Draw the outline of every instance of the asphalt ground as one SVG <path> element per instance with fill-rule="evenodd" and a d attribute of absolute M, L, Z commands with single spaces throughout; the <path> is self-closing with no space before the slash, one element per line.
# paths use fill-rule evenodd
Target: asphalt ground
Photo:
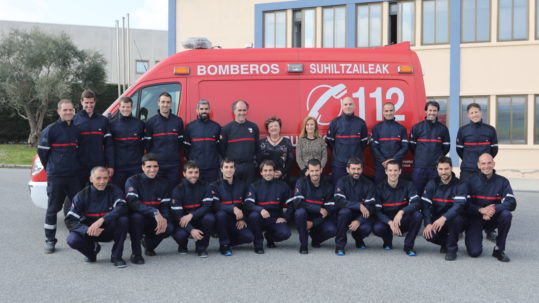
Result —
<path fill-rule="evenodd" d="M 161 301 L 190 302 L 369 302 L 391 301 L 402 302 L 494 302 L 537 301 L 539 286 L 539 230 L 537 222 L 539 215 L 538 193 L 516 191 L 518 206 L 513 217 L 513 223 L 508 239 L 506 252 L 512 261 L 503 264 L 490 256 L 494 244 L 485 240 L 483 256 L 473 259 L 467 256 L 463 241 L 459 241 L 459 255 L 455 262 L 446 262 L 438 247 L 418 237 L 416 241 L 417 257 L 408 257 L 402 252 L 403 238 L 395 237 L 393 251 L 385 251 L 381 249 L 382 240 L 372 235 L 366 239 L 368 249 L 359 251 L 353 248 L 353 240 L 349 241 L 346 257 L 335 256 L 333 238 L 317 249 L 310 248 L 308 256 L 298 254 L 299 243 L 297 233 L 274 249 L 266 249 L 265 255 L 255 255 L 250 245 L 235 248 L 233 257 L 225 257 L 218 254 L 218 239 L 211 239 L 208 259 L 199 259 L 194 252 L 194 243 L 189 242 L 189 255 L 179 255 L 176 251 L 177 246 L 171 238 L 165 239 L 157 249 L 157 257 L 145 257 L 146 265 L 134 265 L 129 262 L 127 268 L 117 269 L 109 262 L 111 243 L 104 243 L 96 264 L 84 264 L 82 254 L 67 247 L 65 240 L 67 232 L 60 213 L 57 252 L 51 255 L 43 254 L 43 226 L 44 210 L 34 207 L 29 197 L 27 185 L 29 171 L 22 169 L 0 169 L 1 216 L 0 223 L 0 302 L 94 302 L 98 301 L 117 302 Z M 130 243 L 127 239 L 124 260 L 130 256 Z"/>

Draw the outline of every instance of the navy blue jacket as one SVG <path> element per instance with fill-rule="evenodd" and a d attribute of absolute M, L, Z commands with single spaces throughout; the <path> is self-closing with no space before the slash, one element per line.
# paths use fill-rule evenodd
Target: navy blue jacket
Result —
<path fill-rule="evenodd" d="M 170 198 L 170 185 L 166 179 L 158 177 L 152 179 L 148 177 L 143 173 L 139 173 L 127 179 L 125 186 L 126 199 L 131 212 L 137 212 L 149 217 L 154 217 L 157 213 L 157 209 L 165 219 L 170 219 L 169 212 L 171 199 Z"/>
<path fill-rule="evenodd" d="M 461 127 L 457 134 L 456 147 L 458 155 L 462 159 L 461 170 L 465 170 L 479 172 L 477 164 L 479 156 L 484 153 L 488 153 L 495 157 L 498 151 L 498 141 L 495 128 L 481 121 L 476 123 L 471 122 L 468 124 Z"/>
<path fill-rule="evenodd" d="M 436 119 L 436 121 L 432 121 L 425 119 L 425 120 L 414 125 L 411 130 L 409 144 L 410 149 L 414 155 L 414 167 L 419 168 L 435 168 L 437 160 L 442 156 L 447 154 L 450 149 L 450 137 L 448 128 Z"/>
<path fill-rule="evenodd" d="M 360 212 L 360 204 L 363 204 L 369 211 L 371 216 L 373 216 L 375 211 L 376 195 L 376 190 L 374 185 L 370 180 L 363 176 L 356 180 L 348 174 L 339 179 L 335 188 L 334 200 L 336 209 L 346 208 Z M 361 214 L 355 219 L 362 223 L 366 220 Z"/>
<path fill-rule="evenodd" d="M 102 191 L 99 190 L 92 185 L 88 185 L 75 195 L 71 208 L 66 216 L 65 221 L 66 225 L 71 232 L 75 232 L 82 235 L 86 234 L 88 227 L 103 216 L 105 223 L 116 220 L 119 216 L 126 215 L 128 211 L 126 202 L 123 198 L 123 193 L 121 189 L 112 184 L 108 184 L 106 188 Z"/>
<path fill-rule="evenodd" d="M 473 216 L 482 216 L 479 211 L 479 209 L 494 203 L 496 208 L 496 214 L 504 210 L 515 211 L 517 203 L 510 184 L 508 180 L 504 177 L 499 175 L 494 172 L 493 176 L 489 179 L 482 173 L 475 175 L 467 180 L 469 197 L 468 209 L 468 213 Z"/>
<path fill-rule="evenodd" d="M 229 184 L 223 177 L 211 184 L 214 200 L 213 204 L 213 208 L 215 212 L 222 210 L 231 215 L 234 215 L 233 209 L 236 207 L 243 210 L 244 200 L 247 195 L 247 186 L 244 182 L 237 180 L 233 180 L 233 184 Z"/>
<path fill-rule="evenodd" d="M 264 209 L 268 211 L 272 217 L 283 217 L 283 207 L 286 207 L 286 203 L 290 196 L 290 189 L 288 185 L 282 181 L 274 179 L 275 180 L 267 181 L 264 179 L 259 179 L 250 185 L 247 198 L 245 200 L 245 207 L 247 211 L 259 213 Z"/>
<path fill-rule="evenodd" d="M 380 166 L 382 162 L 388 159 L 394 159 L 401 162 L 408 150 L 408 144 L 406 128 L 394 120 L 385 120 L 374 126 L 371 139 L 372 143 L 371 147 L 375 160 L 377 166 Z"/>
<path fill-rule="evenodd" d="M 422 195 L 423 205 L 422 211 L 425 226 L 443 216 L 449 221 L 453 219 L 456 215 L 462 215 L 465 211 L 467 192 L 467 184 L 460 181 L 453 173 L 451 180 L 448 184 L 444 184 L 438 176 L 427 183 L 423 197 Z"/>
<path fill-rule="evenodd" d="M 368 144 L 368 132 L 366 124 L 364 120 L 354 115 L 350 115 L 342 114 L 342 115 L 332 120 L 329 126 L 326 139 L 333 152 L 333 163 L 340 166 L 345 165 L 351 157 L 358 157 L 363 159 L 363 151 Z"/>
<path fill-rule="evenodd" d="M 247 120 L 242 124 L 232 121 L 223 127 L 221 132 L 220 145 L 221 153 L 223 157 L 227 157 L 233 160 L 237 163 L 254 162 L 260 151 L 259 140 L 259 130 L 256 124 Z"/>
<path fill-rule="evenodd" d="M 297 181 L 295 189 L 294 196 L 287 201 L 287 207 L 293 206 L 294 209 L 304 208 L 314 220 L 312 221 L 314 226 L 317 226 L 322 223 L 324 219 L 319 212 L 322 207 L 329 211 L 328 218 L 333 211 L 335 203 L 333 197 L 334 192 L 331 184 L 321 180 L 319 186 L 317 187 L 313 184 L 308 176 L 304 176 Z"/>
<path fill-rule="evenodd" d="M 218 169 L 220 165 L 219 160 L 219 141 L 221 130 L 221 128 L 219 124 L 209 119 L 205 120 L 198 118 L 187 124 L 185 130 L 184 143 L 187 159 L 195 161 L 200 169 Z"/>
<path fill-rule="evenodd" d="M 183 141 L 183 122 L 181 118 L 171 113 L 167 119 L 158 112 L 158 114 L 149 119 L 146 123 L 145 139 L 146 141 L 146 150 L 157 155 L 159 164 L 162 165 L 173 165 L 180 166 L 180 147 Z"/>
<path fill-rule="evenodd" d="M 73 119 L 73 123 L 78 127 L 80 132 L 79 143 L 79 151 L 78 153 L 80 166 L 90 167 L 101 166 L 114 167 L 114 152 L 111 137 L 109 120 L 100 114 L 94 112 L 90 118 L 85 110 L 80 110 Z"/>
<path fill-rule="evenodd" d="M 400 178 L 395 189 L 389 185 L 386 178 L 386 180 L 376 186 L 376 216 L 380 222 L 387 223 L 394 218 L 398 211 L 403 210 L 404 214 L 408 214 L 421 209 L 421 201 L 416 192 L 415 188 L 411 182 L 401 179 Z"/>
<path fill-rule="evenodd" d="M 115 169 L 121 170 L 137 168 L 137 167 L 141 166 L 141 159 L 144 154 L 144 141 L 143 143 L 145 125 L 142 121 L 130 115 L 126 117 L 120 115 L 120 117 L 110 123 L 111 132 L 114 145 L 114 157 Z"/>
<path fill-rule="evenodd" d="M 58 176 L 77 176 L 79 165 L 77 154 L 78 150 L 78 145 L 79 129 L 72 123 L 68 124 L 64 121 L 59 120 L 45 128 L 42 132 L 38 142 L 37 152 L 41 162 L 46 170 L 47 177 Z"/>
<path fill-rule="evenodd" d="M 193 216 L 192 220 L 185 228 L 186 231 L 190 233 L 194 227 L 191 222 L 200 218 L 211 211 L 212 203 L 214 199 L 210 185 L 205 182 L 199 180 L 194 185 L 185 179 L 182 179 L 180 183 L 172 190 L 172 203 L 171 207 L 173 220 L 176 225 L 180 218 L 185 215 L 192 214 Z"/>

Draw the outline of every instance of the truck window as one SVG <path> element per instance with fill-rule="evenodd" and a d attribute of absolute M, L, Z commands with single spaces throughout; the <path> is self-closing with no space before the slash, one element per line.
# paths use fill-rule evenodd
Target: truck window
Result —
<path fill-rule="evenodd" d="M 140 119 L 144 121 L 148 120 L 150 118 L 156 114 L 158 109 L 157 102 L 159 95 L 164 92 L 168 92 L 172 97 L 172 107 L 171 109 L 172 113 L 177 114 L 178 109 L 181 90 L 181 85 L 178 83 L 169 83 L 167 84 L 161 84 L 149 86 L 145 87 L 140 90 L 140 100 L 138 103 L 134 98 L 133 101 L 138 105 L 136 110 L 133 114 Z M 134 94 L 138 96 L 139 92 Z"/>

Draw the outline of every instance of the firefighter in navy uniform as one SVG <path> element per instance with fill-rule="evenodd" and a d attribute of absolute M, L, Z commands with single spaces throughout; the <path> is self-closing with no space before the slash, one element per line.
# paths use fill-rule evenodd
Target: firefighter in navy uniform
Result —
<path fill-rule="evenodd" d="M 299 234 L 300 244 L 300 254 L 308 254 L 308 237 L 310 233 L 312 241 L 312 247 L 316 248 L 320 247 L 322 242 L 336 235 L 336 226 L 332 217 L 332 213 L 334 206 L 332 185 L 326 182 L 321 179 L 321 164 L 319 160 L 315 159 L 310 159 L 307 165 L 307 176 L 300 178 L 296 184 L 294 196 L 287 201 L 287 207 L 293 207 L 295 223 Z"/>
<path fill-rule="evenodd" d="M 284 182 L 275 178 L 276 165 L 272 160 L 264 160 L 260 165 L 260 173 L 263 178 L 256 181 L 250 185 L 247 198 L 245 200 L 245 206 L 248 213 L 248 226 L 254 234 L 254 249 L 255 253 L 260 254 L 264 253 L 263 245 L 264 237 L 267 239 L 267 248 L 276 248 L 275 242 L 280 242 L 286 240 L 292 235 L 283 211 L 283 208 L 290 197 L 290 187 Z"/>
<path fill-rule="evenodd" d="M 421 209 L 421 201 L 412 183 L 399 178 L 402 172 L 400 164 L 397 160 L 391 160 L 387 162 L 385 172 L 387 176 L 386 180 L 376 186 L 376 214 L 377 220 L 373 227 L 373 233 L 383 239 L 383 249 L 390 250 L 393 248 L 392 243 L 393 235 L 402 235 L 407 232 L 404 242 L 404 252 L 409 256 L 415 256 L 414 245 L 416 237 L 421 225 L 422 216 L 419 210 Z"/>
<path fill-rule="evenodd" d="M 91 169 L 96 166 L 103 166 L 108 167 L 109 175 L 113 177 L 114 171 L 114 153 L 109 121 L 106 117 L 94 111 L 96 103 L 96 94 L 92 91 L 86 88 L 81 95 L 81 104 L 83 109 L 77 113 L 73 120 L 74 125 L 79 128 L 79 150 L 78 154 L 80 166 L 79 175 L 79 181 L 82 187 L 88 183 Z"/>
<path fill-rule="evenodd" d="M 345 255 L 345 247 L 347 243 L 347 231 L 350 230 L 355 241 L 356 248 L 361 249 L 366 248 L 363 240 L 371 233 L 374 222 L 375 188 L 372 182 L 362 175 L 363 169 L 363 161 L 359 158 L 353 157 L 348 160 L 347 167 L 348 175 L 341 178 L 336 184 L 334 198 L 337 217 L 337 233 L 335 239 L 335 253 L 338 255 Z"/>
<path fill-rule="evenodd" d="M 75 111 L 74 110 L 73 103 L 69 100 L 62 100 L 58 102 L 57 111 L 59 118 L 56 122 L 46 127 L 42 132 L 38 142 L 37 152 L 41 162 L 46 171 L 47 177 L 47 188 L 48 204 L 45 219 L 44 227 L 46 240 L 45 241 L 45 253 L 54 253 L 56 242 L 57 213 L 61 210 L 67 195 L 71 201 L 80 188 L 78 176 L 78 163 L 77 154 L 79 130 L 72 122 Z"/>
<path fill-rule="evenodd" d="M 359 117 L 354 115 L 355 108 L 353 99 L 349 97 L 345 97 L 341 102 L 342 115 L 332 120 L 329 126 L 326 139 L 333 152 L 332 176 L 333 184 L 337 184 L 338 180 L 347 174 L 346 168 L 348 160 L 352 157 L 363 159 L 363 151 L 368 143 L 368 133 L 365 121 Z"/>
<path fill-rule="evenodd" d="M 246 120 L 247 113 L 249 106 L 247 102 L 242 100 L 237 100 L 232 105 L 232 109 L 236 120 L 229 123 L 222 128 L 220 142 L 221 156 L 234 160 L 236 169 L 235 178 L 249 184 L 254 181 L 255 177 L 256 158 L 260 151 L 259 138 L 259 129 L 257 125 L 250 121 Z"/>
<path fill-rule="evenodd" d="M 218 147 L 221 129 L 220 125 L 210 119 L 210 105 L 207 100 L 201 99 L 197 104 L 197 119 L 189 123 L 185 128 L 184 143 L 185 152 L 188 160 L 195 161 L 200 168 L 200 180 L 207 182 L 213 182 L 219 179 L 219 147 Z"/>
<path fill-rule="evenodd" d="M 382 183 L 386 178 L 385 170 L 387 163 L 391 160 L 395 160 L 402 165 L 402 161 L 408 150 L 407 132 L 405 127 L 395 121 L 395 106 L 391 103 L 384 103 L 383 110 L 384 121 L 379 123 L 372 129 L 371 146 L 375 164 L 375 181 L 376 185 Z"/>
<path fill-rule="evenodd" d="M 437 244 L 441 246 L 440 252 L 446 254 L 445 259 L 448 261 L 456 260 L 458 248 L 458 238 L 464 226 L 464 214 L 466 205 L 467 185 L 459 180 L 452 171 L 452 163 L 451 158 L 443 156 L 437 162 L 437 170 L 438 176 L 427 183 L 424 193 L 422 197 L 423 203 L 423 216 L 425 228 L 424 227 L 423 235 L 427 241 Z"/>
<path fill-rule="evenodd" d="M 465 242 L 468 253 L 471 257 L 477 257 L 481 255 L 482 251 L 483 229 L 498 229 L 498 234 L 492 256 L 505 263 L 511 261 L 505 254 L 506 239 L 510 229 L 512 220 L 512 213 L 516 208 L 517 203 L 512 191 L 509 181 L 504 177 L 497 174 L 494 169 L 495 165 L 492 155 L 488 153 L 484 153 L 479 157 L 478 166 L 480 170 L 480 174 L 476 174 L 467 180 L 470 198 L 468 205 L 468 210 L 469 220 L 466 232 Z"/>
<path fill-rule="evenodd" d="M 220 166 L 222 178 L 212 184 L 212 190 L 214 198 L 213 207 L 215 212 L 216 226 L 216 230 L 219 236 L 220 252 L 223 256 L 229 256 L 233 255 L 231 247 L 252 242 L 254 239 L 253 233 L 247 227 L 244 210 L 244 200 L 247 195 L 247 184 L 234 178 L 235 168 L 235 164 L 233 160 L 225 158 L 221 162 Z"/>
<path fill-rule="evenodd" d="M 119 115 L 117 119 L 111 122 L 110 126 L 114 147 L 114 174 L 112 178 L 112 183 L 124 190 L 125 182 L 129 177 L 141 172 L 141 160 L 144 153 L 144 145 L 143 138 L 145 125 L 142 121 L 132 116 L 132 107 L 133 103 L 130 97 L 125 96 L 120 98 L 119 109 Z"/>
<path fill-rule="evenodd" d="M 67 242 L 70 247 L 77 250 L 86 256 L 86 262 L 91 263 L 96 262 L 96 257 L 101 248 L 98 242 L 107 242 L 114 241 L 112 249 L 111 261 L 116 267 L 121 268 L 125 267 L 126 263 L 122 258 L 124 243 L 127 236 L 129 221 L 126 215 L 128 211 L 126 202 L 123 198 L 123 191 L 115 185 L 108 183 L 109 179 L 109 174 L 107 169 L 103 167 L 96 167 L 91 170 L 90 183 L 92 184 L 87 186 L 74 197 L 73 204 L 65 219 L 65 222 L 70 232 L 67 238 Z"/>
<path fill-rule="evenodd" d="M 171 186 L 179 184 L 181 169 L 180 148 L 183 143 L 183 123 L 182 119 L 171 112 L 172 102 L 172 98 L 169 93 L 164 92 L 159 95 L 158 104 L 159 108 L 158 113 L 147 121 L 145 134 L 146 148 L 147 152 L 154 153 L 159 160 L 159 176 L 168 180 Z"/>
<path fill-rule="evenodd" d="M 438 121 L 439 104 L 435 101 L 429 101 L 425 106 L 426 115 L 425 120 L 414 125 L 411 130 L 409 144 L 410 149 L 414 155 L 414 164 L 412 176 L 412 181 L 418 192 L 421 196 L 428 181 L 437 177 L 438 173 L 436 167 L 437 160 L 448 153 L 450 148 L 450 135 L 447 127 Z"/>
<path fill-rule="evenodd" d="M 141 168 L 143 172 L 128 178 L 125 185 L 126 200 L 130 210 L 130 233 L 132 253 L 131 258 L 131 262 L 135 264 L 144 264 L 144 258 L 142 257 L 141 244 L 145 247 L 145 255 L 150 256 L 156 256 L 155 249 L 163 239 L 169 236 L 173 230 L 173 225 L 169 218 L 170 204 L 170 184 L 165 178 L 158 177 L 159 165 L 157 155 L 150 153 L 143 156 Z"/>
<path fill-rule="evenodd" d="M 192 161 L 188 161 L 185 165 L 183 174 L 185 178 L 172 190 L 172 215 L 175 228 L 172 236 L 178 244 L 178 252 L 186 255 L 189 235 L 196 240 L 195 249 L 199 257 L 204 258 L 208 258 L 207 248 L 209 244 L 210 237 L 215 225 L 215 217 L 211 210 L 213 199 L 211 187 L 206 182 L 199 180 L 199 169 L 196 163 Z"/>

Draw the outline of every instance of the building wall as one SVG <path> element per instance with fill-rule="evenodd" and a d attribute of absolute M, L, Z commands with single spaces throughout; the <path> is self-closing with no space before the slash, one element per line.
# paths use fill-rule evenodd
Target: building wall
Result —
<path fill-rule="evenodd" d="M 112 83 L 118 83 L 118 63 L 117 50 L 116 29 L 112 27 L 103 27 L 38 23 L 8 21 L 0 21 L 0 35 L 7 34 L 11 29 L 28 30 L 37 28 L 46 33 L 57 34 L 64 32 L 71 38 L 75 45 L 81 49 L 97 51 L 101 53 L 106 60 L 107 64 L 106 68 L 107 82 Z M 130 64 L 130 76 L 131 84 L 143 74 L 137 73 L 135 68 L 137 60 L 148 61 L 150 69 L 159 61 L 167 57 L 167 31 L 135 29 L 130 29 L 130 43 L 131 47 Z M 120 68 L 124 69 L 127 75 L 127 68 L 122 64 Z M 123 56 L 121 60 L 123 64 Z"/>
<path fill-rule="evenodd" d="M 450 37 L 448 43 L 433 45 L 422 45 L 423 0 L 415 0 L 415 44 L 411 47 L 418 53 L 423 69 L 427 97 L 444 97 L 449 99 L 448 114 L 452 119 L 448 119 L 454 142 L 459 125 L 460 97 L 483 96 L 488 98 L 490 124 L 497 126 L 497 101 L 499 96 L 515 95 L 525 96 L 527 100 L 526 115 L 526 144 L 500 144 L 500 151 L 496 157 L 497 169 L 512 177 L 526 177 L 539 178 L 539 142 L 534 142 L 535 114 L 536 96 L 539 96 L 539 40 L 536 33 L 536 23 L 539 19 L 536 15 L 536 0 L 528 0 L 528 40 L 498 42 L 498 0 L 490 0 L 490 42 L 472 43 L 461 43 L 460 22 L 462 11 L 460 7 L 461 2 L 456 0 L 449 1 L 450 18 L 448 28 Z M 339 0 L 257 1 L 253 0 L 211 1 L 198 1 L 176 0 L 177 42 L 176 50 L 181 51 L 180 41 L 191 36 L 202 36 L 225 48 L 240 48 L 253 41 L 255 47 L 264 47 L 264 13 L 278 11 L 286 11 L 286 47 L 292 47 L 291 30 L 293 11 L 304 8 L 316 8 L 316 47 L 322 47 L 322 7 L 343 5 L 347 8 L 346 19 L 346 47 L 356 47 L 356 8 L 357 4 L 382 3 L 382 44 L 389 44 L 389 2 L 385 0 Z M 453 149 L 452 158 L 457 157 Z"/>

